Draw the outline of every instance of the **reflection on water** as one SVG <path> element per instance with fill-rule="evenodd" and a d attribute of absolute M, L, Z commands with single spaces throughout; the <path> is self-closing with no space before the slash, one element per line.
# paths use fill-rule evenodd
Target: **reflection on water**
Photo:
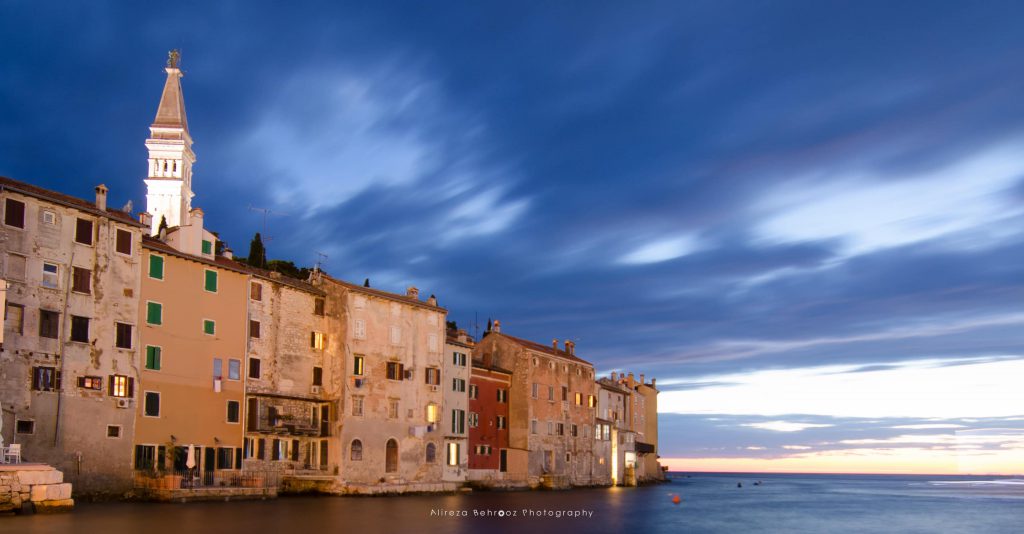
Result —
<path fill-rule="evenodd" d="M 266 501 L 219 503 L 166 504 L 132 503 L 82 504 L 73 514 L 0 518 L 0 532 L 143 532 L 150 534 L 193 532 L 287 532 L 437 532 L 441 533 L 570 532 L 756 532 L 1014 532 L 1024 520 L 1024 491 L 1019 484 L 930 484 L 937 479 L 912 477 L 803 476 L 789 475 L 697 475 L 668 484 L 635 489 L 617 488 L 548 492 L 481 492 L 457 495 L 389 497 L 297 497 Z M 676 493 L 683 499 L 679 506 L 671 502 Z M 969 480 L 952 478 L 948 481 L 965 482 Z"/>

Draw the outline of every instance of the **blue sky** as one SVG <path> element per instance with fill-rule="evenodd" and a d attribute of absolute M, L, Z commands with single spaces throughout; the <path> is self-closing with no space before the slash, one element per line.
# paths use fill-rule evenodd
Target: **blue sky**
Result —
<path fill-rule="evenodd" d="M 333 275 L 396 291 L 413 284 L 437 296 L 461 325 L 498 317 L 508 332 L 540 341 L 571 338 L 600 371 L 622 370 L 656 376 L 663 392 L 664 457 L 764 457 L 846 450 L 849 440 L 878 439 L 874 451 L 921 448 L 903 435 L 924 435 L 941 454 L 963 450 L 935 437 L 1009 428 L 1021 433 L 1024 400 L 1011 379 L 1024 361 L 1024 51 L 1024 6 L 1011 2 L 793 2 L 337 3 L 187 2 L 159 11 L 123 2 L 5 2 L 0 20 L 0 174 L 87 198 L 99 181 L 110 186 L 112 203 L 144 205 L 145 139 L 158 102 L 167 49 L 182 48 L 185 96 L 196 153 L 194 204 L 206 210 L 208 223 L 241 255 L 263 221 L 249 206 L 268 207 L 269 255 L 311 265 L 322 251 Z M 1017 439 L 992 445 L 1012 450 Z"/>

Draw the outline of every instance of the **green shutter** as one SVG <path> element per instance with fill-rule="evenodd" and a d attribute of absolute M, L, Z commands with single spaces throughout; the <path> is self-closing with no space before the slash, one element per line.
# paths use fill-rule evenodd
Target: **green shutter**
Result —
<path fill-rule="evenodd" d="M 162 325 L 162 305 L 154 302 L 147 302 L 147 323 L 154 325 Z"/>
<path fill-rule="evenodd" d="M 164 276 L 164 257 L 150 254 L 149 259 L 150 257 L 149 268 L 149 277 L 162 280 Z"/>
<path fill-rule="evenodd" d="M 161 367 L 161 351 L 160 347 L 150 346 L 146 346 L 146 368 L 152 370 L 159 370 Z"/>
<path fill-rule="evenodd" d="M 215 333 L 215 322 L 211 320 L 203 320 L 203 330 L 205 334 L 214 335 Z"/>
<path fill-rule="evenodd" d="M 213 252 L 213 247 L 212 242 L 207 240 L 203 240 L 202 243 L 202 253 L 205 254 L 212 254 Z"/>
<path fill-rule="evenodd" d="M 218 275 L 216 271 L 207 270 L 205 273 L 205 289 L 208 291 L 215 292 L 217 291 Z"/>

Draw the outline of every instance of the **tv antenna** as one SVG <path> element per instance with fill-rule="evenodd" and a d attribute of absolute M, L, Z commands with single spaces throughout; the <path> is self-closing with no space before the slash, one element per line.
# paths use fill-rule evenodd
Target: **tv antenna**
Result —
<path fill-rule="evenodd" d="M 254 207 L 250 205 L 248 208 L 250 211 L 262 213 L 263 225 L 263 229 L 261 235 L 262 240 L 265 242 L 270 242 L 273 238 L 267 235 L 267 219 L 270 214 L 281 215 L 287 215 L 289 214 L 267 208 Z"/>
<path fill-rule="evenodd" d="M 319 251 L 315 251 L 318 258 L 314 268 L 314 272 L 320 272 L 322 264 L 326 263 L 326 261 L 329 257 L 328 255 Z"/>

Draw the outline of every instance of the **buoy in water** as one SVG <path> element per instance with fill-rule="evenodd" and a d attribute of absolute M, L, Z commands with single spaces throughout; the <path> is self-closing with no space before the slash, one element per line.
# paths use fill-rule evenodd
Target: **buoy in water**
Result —
<path fill-rule="evenodd" d="M 681 497 L 680 499 L 679 495 L 674 495 L 672 498 L 672 502 L 677 505 L 681 503 Z"/>

